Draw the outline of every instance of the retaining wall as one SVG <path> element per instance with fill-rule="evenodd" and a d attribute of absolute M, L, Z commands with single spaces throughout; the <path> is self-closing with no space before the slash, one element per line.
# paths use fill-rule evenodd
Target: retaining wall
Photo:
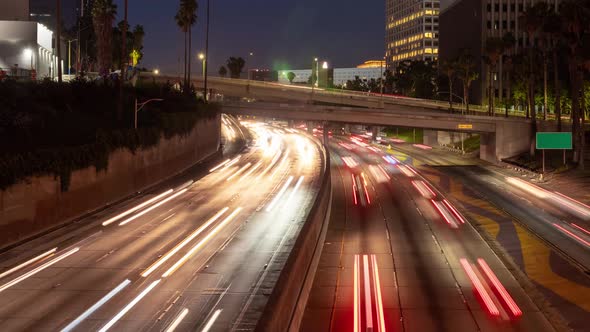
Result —
<path fill-rule="evenodd" d="M 72 172 L 70 185 L 67 192 L 61 192 L 59 177 L 49 176 L 32 177 L 3 191 L 0 191 L 0 249 L 62 225 L 85 214 L 122 199 L 147 188 L 186 169 L 217 152 L 220 142 L 220 117 L 200 120 L 190 134 L 184 137 L 177 136 L 169 139 L 162 138 L 157 146 L 133 152 L 127 149 L 119 149 L 110 155 L 107 170 L 98 172 L 92 167 Z"/>

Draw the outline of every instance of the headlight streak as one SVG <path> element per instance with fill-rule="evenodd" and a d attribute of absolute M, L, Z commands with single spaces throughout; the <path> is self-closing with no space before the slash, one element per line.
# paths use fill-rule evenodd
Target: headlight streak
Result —
<path fill-rule="evenodd" d="M 245 174 L 237 181 L 240 182 L 247 178 L 250 175 L 263 164 L 262 163 L 261 161 L 259 162 Z"/>
<path fill-rule="evenodd" d="M 187 315 L 189 311 L 189 309 L 188 308 L 184 308 L 177 317 L 172 323 L 165 331 L 166 332 L 174 332 L 175 330 L 182 321 Z"/>
<path fill-rule="evenodd" d="M 211 173 L 224 166 L 232 160 L 230 159 L 228 159 L 226 160 L 220 164 L 213 168 L 208 171 Z"/>
<path fill-rule="evenodd" d="M 124 212 L 107 220 L 102 223 L 103 226 L 106 226 L 132 213 L 152 203 L 157 201 L 173 192 L 173 189 L 170 189 L 155 197 Z"/>
<path fill-rule="evenodd" d="M 343 156 L 345 157 L 341 157 L 341 158 L 346 165 L 350 168 L 354 168 L 359 165 L 358 164 L 352 157 L 348 156 Z"/>
<path fill-rule="evenodd" d="M 154 271 L 169 259 L 184 247 L 205 230 L 213 223 L 220 218 L 223 214 L 229 210 L 229 207 L 225 207 L 218 212 L 212 217 L 208 221 L 187 237 L 165 255 L 160 258 L 141 274 L 142 277 L 146 277 L 150 275 Z"/>
<path fill-rule="evenodd" d="M 20 276 L 5 284 L 0 287 L 0 292 L 1 292 L 11 287 L 32 276 L 38 273 L 60 261 L 79 251 L 80 250 L 79 246 L 70 250 L 65 253 L 58 256 L 36 268 Z"/>
<path fill-rule="evenodd" d="M 60 331 L 62 332 L 69 332 L 76 328 L 79 324 L 91 315 L 102 306 L 131 283 L 130 279 L 127 279 L 112 290 L 92 306 L 79 316 L 73 321 Z"/>
<path fill-rule="evenodd" d="M 304 179 L 304 176 L 300 176 L 299 180 L 296 183 L 293 189 L 285 203 L 285 205 L 288 205 L 294 197 L 296 194 Z"/>
<path fill-rule="evenodd" d="M 217 309 L 209 320 L 204 327 L 201 332 L 208 332 L 211 328 L 221 313 L 222 311 L 222 309 Z"/>
<path fill-rule="evenodd" d="M 131 217 L 119 223 L 119 227 L 125 225 L 134 220 L 146 214 L 160 206 L 183 194 L 188 191 L 188 189 L 184 189 L 167 198 L 155 204 L 150 207 Z"/>
<path fill-rule="evenodd" d="M 242 173 L 252 165 L 249 161 L 247 164 L 242 167 L 237 171 L 235 172 L 230 176 L 226 179 L 226 181 L 230 181 L 234 178 Z"/>
<path fill-rule="evenodd" d="M 116 315 L 104 326 L 98 332 L 106 332 L 114 325 L 129 311 L 140 301 L 154 288 L 161 282 L 161 278 L 151 283 L 147 288 L 146 288 L 135 298 L 129 303 Z"/>
<path fill-rule="evenodd" d="M 43 259 L 44 258 L 52 255 L 56 252 L 57 248 L 57 247 L 50 250 L 28 260 L 4 272 L 0 274 L 0 279 L 1 279 L 33 263 Z"/>
<path fill-rule="evenodd" d="M 276 174 L 282 166 L 287 160 L 289 156 L 290 150 L 287 150 L 284 156 L 273 171 L 269 177 L 268 180 L 272 180 Z"/>
<path fill-rule="evenodd" d="M 233 218 L 239 214 L 242 209 L 243 208 L 239 207 L 235 210 L 212 230 L 199 242 L 188 252 L 170 268 L 162 275 L 163 278 L 167 278 L 171 275 L 187 261 L 193 254 L 211 238 L 230 222 Z"/>
<path fill-rule="evenodd" d="M 283 186 L 268 206 L 267 205 L 266 212 L 270 212 L 274 207 L 278 201 L 283 195 L 292 181 L 293 180 L 293 176 L 289 176 L 289 177 L 285 182 Z"/>

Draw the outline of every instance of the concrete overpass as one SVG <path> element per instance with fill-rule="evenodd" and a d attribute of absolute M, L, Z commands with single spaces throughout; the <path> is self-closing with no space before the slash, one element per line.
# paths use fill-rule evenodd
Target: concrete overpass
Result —
<path fill-rule="evenodd" d="M 334 122 L 380 126 L 399 126 L 424 128 L 424 143 L 431 145 L 438 143 L 438 131 L 476 133 L 481 135 L 480 158 L 493 162 L 525 152 L 529 151 L 533 139 L 531 121 L 517 117 L 508 118 L 473 115 L 450 114 L 446 103 L 405 97 L 373 95 L 359 92 L 313 89 L 309 87 L 257 81 L 211 77 L 207 82 L 212 96 L 223 95 L 225 113 L 240 115 L 250 115 L 271 118 L 318 121 L 324 123 Z M 157 76 L 149 78 L 159 81 L 178 82 L 178 77 Z M 200 77 L 191 81 L 197 89 L 204 87 Z M 226 102 L 233 97 L 241 102 Z"/>
<path fill-rule="evenodd" d="M 257 102 L 223 102 L 223 109 L 225 113 L 237 115 L 245 115 L 269 118 L 312 121 L 325 124 L 332 123 L 345 123 L 378 126 L 395 126 L 424 128 L 424 143 L 429 145 L 436 144 L 438 139 L 438 131 L 446 131 L 472 133 L 481 135 L 480 158 L 493 162 L 528 151 L 531 143 L 531 122 L 523 119 L 505 118 L 495 118 L 484 116 L 465 115 L 451 114 L 425 110 L 420 112 L 404 110 L 370 109 L 338 106 L 331 106 L 279 103 Z"/>

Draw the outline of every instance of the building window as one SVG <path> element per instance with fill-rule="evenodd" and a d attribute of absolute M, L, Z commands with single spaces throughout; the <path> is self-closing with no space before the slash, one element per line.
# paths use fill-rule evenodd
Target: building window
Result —
<path fill-rule="evenodd" d="M 487 6 L 487 12 L 491 12 L 491 4 L 488 3 Z"/>
<path fill-rule="evenodd" d="M 503 20 L 505 21 L 502 21 L 502 27 L 503 29 L 507 29 L 507 21 Z"/>
<path fill-rule="evenodd" d="M 491 29 L 491 21 L 488 20 L 487 23 L 487 29 Z"/>
<path fill-rule="evenodd" d="M 495 12 L 499 12 L 500 6 L 499 8 L 499 4 L 495 4 L 494 7 Z"/>

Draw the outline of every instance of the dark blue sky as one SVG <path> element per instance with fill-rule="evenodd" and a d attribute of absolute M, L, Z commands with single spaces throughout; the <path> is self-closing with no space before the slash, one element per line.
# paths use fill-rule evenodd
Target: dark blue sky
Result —
<path fill-rule="evenodd" d="M 337 67 L 355 66 L 365 60 L 381 57 L 384 50 L 384 0 L 246 0 L 211 0 L 210 51 L 210 73 L 214 74 L 229 56 L 241 56 L 246 58 L 249 52 L 254 52 L 254 56 L 249 60 L 251 67 L 269 68 L 288 67 L 293 69 L 310 67 L 314 56 L 328 60 Z M 129 0 L 129 20 L 131 25 L 143 24 L 146 32 L 143 65 L 150 68 L 158 67 L 165 72 L 179 72 L 183 66 L 179 62 L 183 53 L 183 35 L 177 27 L 173 18 L 178 8 L 178 0 Z M 206 0 L 200 0 L 199 5 L 198 22 L 193 31 L 193 59 L 200 50 L 204 50 Z M 193 61 L 193 72 L 201 73 L 200 64 Z M 123 8 L 121 0 L 117 0 L 119 16 L 122 16 Z"/>
<path fill-rule="evenodd" d="M 314 55 L 336 67 L 351 67 L 370 59 L 379 59 L 384 53 L 385 0 L 211 0 L 211 17 L 209 55 L 209 72 L 214 75 L 229 56 L 243 56 L 250 67 L 283 69 L 310 68 Z M 178 7 L 179 0 L 129 0 L 129 20 L 131 25 L 142 24 L 146 32 L 143 65 L 149 68 L 159 67 L 163 72 L 174 73 L 180 72 L 182 67 L 183 36 L 173 20 Z M 196 59 L 196 54 L 204 49 L 206 0 L 199 0 L 198 22 L 193 31 L 193 73 L 201 73 L 200 64 Z M 120 17 L 123 11 L 122 0 L 116 0 Z M 247 59 L 248 52 L 254 52 L 254 57 Z"/>

